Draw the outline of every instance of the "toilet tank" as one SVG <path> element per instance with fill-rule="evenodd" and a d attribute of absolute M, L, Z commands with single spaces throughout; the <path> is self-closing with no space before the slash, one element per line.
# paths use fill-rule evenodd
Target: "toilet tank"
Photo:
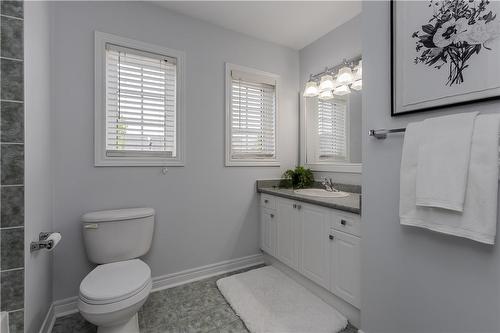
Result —
<path fill-rule="evenodd" d="M 153 236 L 155 212 L 153 208 L 132 208 L 130 209 L 123 209 L 91 212 L 84 214 L 81 218 L 83 225 L 83 237 L 88 259 L 94 263 L 101 264 L 132 259 L 140 257 L 147 253 L 151 246 Z"/>

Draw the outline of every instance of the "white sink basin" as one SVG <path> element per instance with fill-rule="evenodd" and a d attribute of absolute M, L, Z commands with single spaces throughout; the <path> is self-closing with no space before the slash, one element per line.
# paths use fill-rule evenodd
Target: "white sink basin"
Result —
<path fill-rule="evenodd" d="M 338 198 L 345 197 L 349 196 L 349 193 L 343 192 L 342 191 L 338 192 L 333 192 L 327 191 L 323 189 L 313 188 L 309 188 L 305 189 L 300 189 L 294 190 L 294 193 L 302 195 L 317 197 L 332 198 Z"/>

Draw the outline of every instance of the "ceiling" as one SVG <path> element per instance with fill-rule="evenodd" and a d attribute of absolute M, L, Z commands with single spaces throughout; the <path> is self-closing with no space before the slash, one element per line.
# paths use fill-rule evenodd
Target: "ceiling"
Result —
<path fill-rule="evenodd" d="M 167 8 L 172 11 L 187 15 L 228 29 L 298 50 L 304 47 L 357 15 L 361 12 L 361 1 L 154 1 L 158 4 Z"/>

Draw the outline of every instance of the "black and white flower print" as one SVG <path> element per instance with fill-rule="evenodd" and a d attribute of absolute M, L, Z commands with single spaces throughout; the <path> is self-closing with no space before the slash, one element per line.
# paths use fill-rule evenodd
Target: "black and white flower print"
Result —
<path fill-rule="evenodd" d="M 495 12 L 489 9 L 490 1 L 486 0 L 429 0 L 429 6 L 433 11 L 432 17 L 428 21 L 420 30 L 413 33 L 412 38 L 417 39 L 416 44 L 417 55 L 414 60 L 415 64 L 421 63 L 439 70 L 443 67 L 449 71 L 448 79 L 446 85 L 450 86 L 464 82 L 464 72 L 469 66 L 469 59 L 478 54 L 484 49 L 491 51 L 492 41 L 500 36 L 500 23 Z"/>

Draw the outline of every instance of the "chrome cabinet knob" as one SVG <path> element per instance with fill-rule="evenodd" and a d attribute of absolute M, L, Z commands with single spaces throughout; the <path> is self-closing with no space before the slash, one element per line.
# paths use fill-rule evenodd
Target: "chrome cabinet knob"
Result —
<path fill-rule="evenodd" d="M 265 198 L 264 203 L 268 203 L 268 200 L 266 199 Z"/>
<path fill-rule="evenodd" d="M 342 219 L 341 221 L 341 225 L 345 226 L 347 222 L 346 220 Z"/>
<path fill-rule="evenodd" d="M 295 204 L 293 204 L 293 208 L 297 208 L 297 205 Z"/>
<path fill-rule="evenodd" d="M 334 238 L 334 236 L 330 234 L 329 237 L 330 240 L 333 240 Z"/>
<path fill-rule="evenodd" d="M 273 218 L 274 218 L 274 214 L 270 214 L 270 217 Z"/>
<path fill-rule="evenodd" d="M 301 209 L 301 205 L 299 205 L 301 204 L 297 205 L 297 209 L 301 210 L 299 209 Z"/>

